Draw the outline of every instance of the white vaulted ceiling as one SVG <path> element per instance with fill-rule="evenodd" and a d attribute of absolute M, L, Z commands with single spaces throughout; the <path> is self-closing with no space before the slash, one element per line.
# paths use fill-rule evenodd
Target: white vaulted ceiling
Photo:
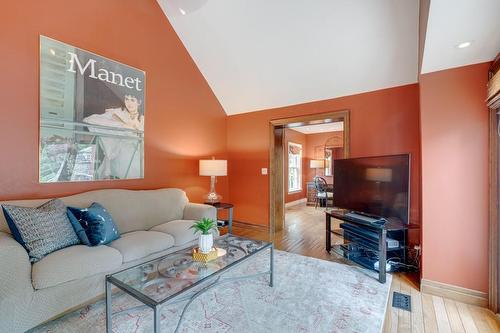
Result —
<path fill-rule="evenodd" d="M 228 115 L 260 110 L 327 99 L 413 83 L 417 82 L 418 64 L 419 0 L 157 0 L 168 19 Z M 473 64 L 492 60 L 500 49 L 500 0 L 431 0 L 429 9 L 422 63 L 422 73 Z M 456 46 L 463 42 L 471 42 L 471 46 L 461 49 Z"/>
<path fill-rule="evenodd" d="M 491 61 L 500 50 L 500 0 L 431 0 L 430 5 L 422 68 L 422 73 L 426 73 L 450 68 Z M 470 46 L 465 48 L 458 48 L 459 43 L 470 42 Z"/>
<path fill-rule="evenodd" d="M 418 0 L 187 0 L 157 0 L 193 59 L 228 115 L 338 97 L 417 82 L 418 52 Z"/>

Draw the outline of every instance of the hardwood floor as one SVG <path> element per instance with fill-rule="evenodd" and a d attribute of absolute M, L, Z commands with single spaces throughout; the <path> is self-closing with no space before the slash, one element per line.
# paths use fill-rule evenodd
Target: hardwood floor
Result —
<path fill-rule="evenodd" d="M 402 275 L 394 274 L 391 286 L 391 291 L 387 309 L 383 332 L 449 332 L 461 332 L 465 333 L 474 332 L 500 332 L 500 328 L 494 314 L 490 310 L 476 306 L 470 305 L 445 298 L 422 293 L 408 282 Z M 392 295 L 394 291 L 412 295 L 412 311 L 410 312 L 398 309 L 392 307 Z"/>
<path fill-rule="evenodd" d="M 494 314 L 487 309 L 462 303 L 436 296 L 421 293 L 415 285 L 403 274 L 394 274 L 387 309 L 383 332 L 413 332 L 417 333 L 424 332 L 430 333 L 439 332 L 462 332 L 466 333 L 475 332 L 500 332 L 500 327 Z M 274 243 L 277 249 L 294 253 L 326 260 L 350 264 L 341 256 L 328 254 L 325 250 L 325 220 L 324 211 L 320 208 L 302 206 L 291 207 L 286 209 L 285 229 L 275 234 Z M 234 234 L 257 239 L 269 240 L 268 229 L 245 226 L 236 223 L 233 229 Z M 409 312 L 392 307 L 392 294 L 394 290 L 403 293 L 412 295 L 412 311 Z M 332 239 L 332 243 L 341 241 L 341 239 Z"/>

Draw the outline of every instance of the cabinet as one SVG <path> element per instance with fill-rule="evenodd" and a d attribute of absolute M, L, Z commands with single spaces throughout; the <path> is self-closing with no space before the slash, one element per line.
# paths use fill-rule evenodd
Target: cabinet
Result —
<path fill-rule="evenodd" d="M 316 189 L 314 185 L 314 182 L 307 182 L 306 185 L 306 189 L 307 205 L 315 206 L 316 193 Z"/>

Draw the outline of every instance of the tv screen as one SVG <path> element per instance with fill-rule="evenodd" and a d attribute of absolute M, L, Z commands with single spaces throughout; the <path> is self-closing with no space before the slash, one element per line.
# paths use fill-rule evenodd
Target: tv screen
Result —
<path fill-rule="evenodd" d="M 410 158 L 408 154 L 398 155 L 334 160 L 334 183 L 333 187 L 334 193 L 334 206 L 340 208 L 352 211 L 366 213 L 386 218 L 397 218 L 404 223 L 409 223 L 409 198 Z"/>

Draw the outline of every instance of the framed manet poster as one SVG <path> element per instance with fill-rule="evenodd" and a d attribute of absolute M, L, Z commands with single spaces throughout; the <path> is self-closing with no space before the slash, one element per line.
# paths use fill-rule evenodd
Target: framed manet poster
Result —
<path fill-rule="evenodd" d="M 135 179 L 144 177 L 144 132 L 145 110 L 145 72 L 44 36 L 40 36 L 40 137 L 39 178 L 41 183 L 106 180 L 115 179 Z"/>

